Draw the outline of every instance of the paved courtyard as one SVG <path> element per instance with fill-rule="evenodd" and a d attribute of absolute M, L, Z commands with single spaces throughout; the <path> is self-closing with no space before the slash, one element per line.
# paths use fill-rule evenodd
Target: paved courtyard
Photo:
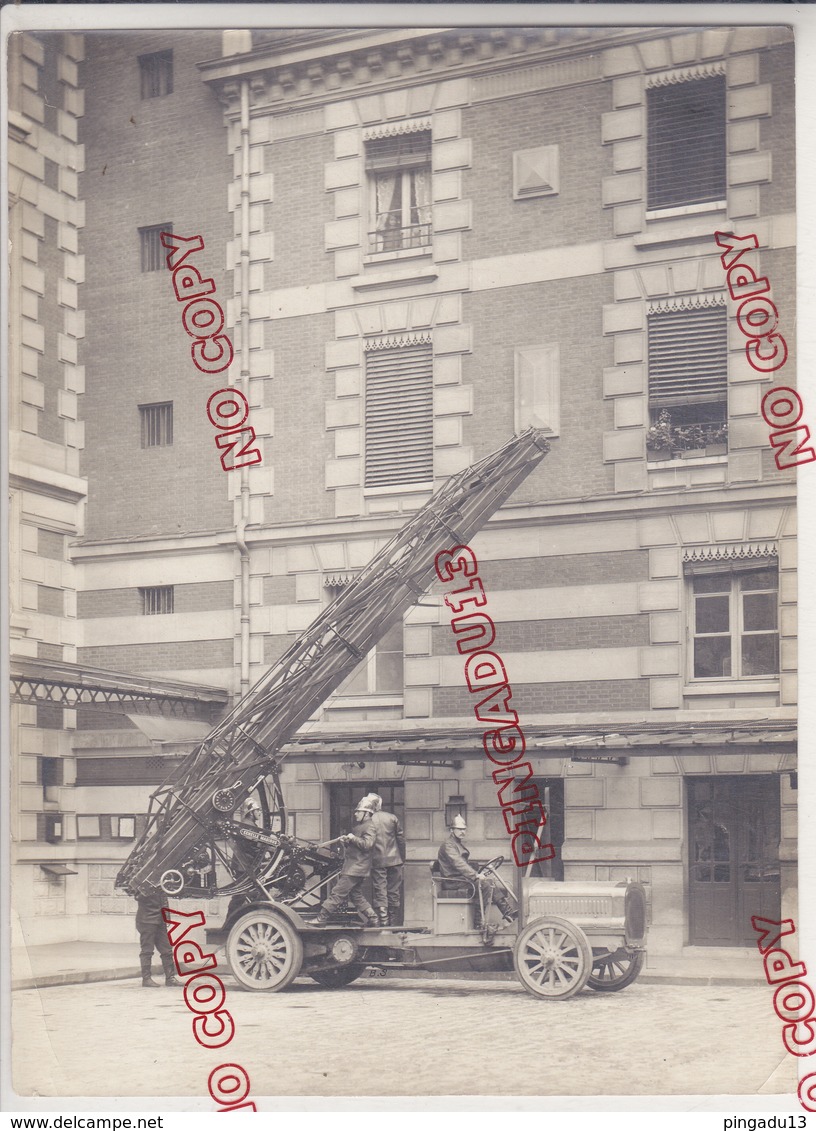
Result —
<path fill-rule="evenodd" d="M 243 993 L 227 978 L 227 1005 L 236 1023 L 236 1037 L 224 1050 L 208 1051 L 195 1041 L 181 989 L 144 990 L 136 980 L 18 991 L 13 996 L 14 1088 L 26 1096 L 202 1096 L 210 1070 L 227 1060 L 243 1065 L 251 1076 L 252 1096 L 413 1095 L 777 1094 L 795 1091 L 796 1063 L 785 1055 L 769 989 L 762 985 L 717 987 L 636 984 L 621 993 L 605 995 L 586 990 L 569 1001 L 548 1003 L 533 998 L 514 983 L 397 980 L 364 977 L 343 990 L 327 990 L 305 980 L 283 993 L 271 995 Z"/>

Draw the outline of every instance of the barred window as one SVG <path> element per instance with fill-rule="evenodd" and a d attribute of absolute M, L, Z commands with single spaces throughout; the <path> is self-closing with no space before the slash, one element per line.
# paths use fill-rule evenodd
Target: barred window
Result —
<path fill-rule="evenodd" d="M 665 439 L 665 446 L 679 451 L 703 448 L 710 444 L 724 444 L 727 436 L 727 312 L 724 305 L 704 300 L 692 301 L 672 309 L 651 311 L 648 316 L 649 402 L 652 426 L 649 435 L 649 448 L 657 447 L 655 440 Z"/>
<path fill-rule="evenodd" d="M 648 137 L 647 154 L 648 176 L 648 209 L 658 209 L 724 200 L 726 195 L 726 89 L 724 76 L 716 75 L 707 78 L 687 80 L 654 87 L 647 91 Z"/>
<path fill-rule="evenodd" d="M 172 224 L 167 223 L 147 227 L 139 228 L 141 263 L 141 273 L 161 271 L 165 264 L 166 250 L 161 243 L 161 235 L 163 231 L 172 234 L 173 228 Z"/>
<path fill-rule="evenodd" d="M 142 100 L 159 97 L 173 93 L 173 50 L 166 50 L 139 56 L 140 82 L 141 96 Z"/>
<path fill-rule="evenodd" d="M 394 347 L 370 345 L 366 352 L 365 394 L 365 487 L 396 486 L 430 482 L 433 477 L 433 360 L 431 342 L 426 340 Z"/>
<path fill-rule="evenodd" d="M 368 140 L 365 145 L 366 162 L 370 191 L 370 217 L 369 250 L 373 252 L 394 251 L 428 246 L 431 242 L 431 130 L 423 130 Z"/>
<path fill-rule="evenodd" d="M 171 446 L 173 442 L 173 402 L 162 402 L 158 403 L 138 406 L 141 420 L 141 447 L 145 448 L 157 446 Z"/>
<path fill-rule="evenodd" d="M 140 587 L 139 591 L 142 602 L 142 615 L 150 615 L 170 614 L 174 612 L 174 586 L 159 586 L 157 587 Z"/>
<path fill-rule="evenodd" d="M 762 568 L 701 574 L 692 578 L 693 610 L 693 678 L 698 679 L 731 677 L 736 678 L 777 674 L 779 669 L 778 598 L 778 572 L 775 564 Z"/>

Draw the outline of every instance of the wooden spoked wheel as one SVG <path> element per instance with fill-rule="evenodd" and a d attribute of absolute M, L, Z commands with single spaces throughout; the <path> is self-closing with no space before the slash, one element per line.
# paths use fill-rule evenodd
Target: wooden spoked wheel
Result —
<path fill-rule="evenodd" d="M 255 909 L 238 919 L 228 935 L 226 954 L 231 971 L 241 986 L 250 991 L 277 992 L 289 985 L 299 975 L 303 961 L 303 944 L 297 932 L 283 916 L 272 910 Z"/>
<path fill-rule="evenodd" d="M 589 987 L 600 992 L 616 992 L 625 988 L 634 982 L 642 970 L 645 960 L 645 952 L 641 951 L 632 953 L 620 950 L 594 958 L 592 971 L 588 980 Z"/>
<path fill-rule="evenodd" d="M 514 964 L 518 977 L 525 989 L 536 996 L 552 999 L 565 999 L 579 992 L 587 982 L 592 969 L 592 952 L 587 937 L 581 928 L 559 917 L 550 916 L 536 919 L 518 936 L 514 950 Z"/>

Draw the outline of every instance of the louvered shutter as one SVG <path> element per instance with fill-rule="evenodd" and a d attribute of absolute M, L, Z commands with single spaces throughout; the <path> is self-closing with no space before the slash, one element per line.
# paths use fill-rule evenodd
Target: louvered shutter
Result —
<path fill-rule="evenodd" d="M 656 209 L 688 205 L 726 199 L 726 181 L 725 76 L 713 76 L 708 78 L 683 81 L 647 90 L 648 122 L 648 209 Z"/>
<path fill-rule="evenodd" d="M 425 130 L 369 140 L 365 142 L 366 168 L 373 171 L 381 170 L 404 169 L 431 165 L 431 131 Z"/>
<path fill-rule="evenodd" d="M 433 478 L 433 392 L 431 344 L 422 342 L 393 348 L 369 349 L 366 354 L 365 461 L 365 487 L 372 487 L 427 482 Z"/>
<path fill-rule="evenodd" d="M 655 407 L 710 402 L 724 402 L 727 397 L 727 313 L 724 306 L 713 305 L 697 309 L 681 309 L 651 312 L 648 317 L 649 389 L 650 404 Z"/>

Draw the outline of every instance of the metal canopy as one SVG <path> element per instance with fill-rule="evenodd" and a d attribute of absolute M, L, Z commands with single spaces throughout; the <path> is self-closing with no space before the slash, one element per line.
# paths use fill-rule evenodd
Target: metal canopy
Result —
<path fill-rule="evenodd" d="M 11 661 L 11 696 L 13 701 L 28 705 L 47 704 L 71 709 L 78 707 L 119 707 L 145 714 L 154 713 L 180 718 L 201 716 L 202 710 L 208 713 L 227 704 L 228 693 L 222 689 L 90 668 L 83 665 L 16 658 Z"/>

